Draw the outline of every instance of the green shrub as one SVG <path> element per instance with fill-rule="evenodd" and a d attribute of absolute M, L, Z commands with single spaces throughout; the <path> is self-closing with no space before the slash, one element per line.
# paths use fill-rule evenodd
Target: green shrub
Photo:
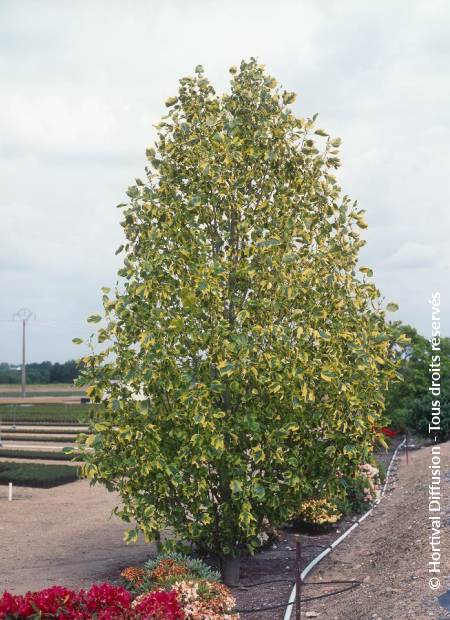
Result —
<path fill-rule="evenodd" d="M 360 514 L 368 509 L 368 504 L 364 490 L 366 487 L 366 480 L 360 477 L 356 477 L 352 479 L 348 479 L 346 483 L 346 495 L 338 501 L 339 509 L 346 515 L 354 513 Z"/>
<path fill-rule="evenodd" d="M 379 466 L 368 463 L 363 463 L 353 477 L 347 477 L 342 480 L 345 493 L 343 497 L 338 502 L 339 509 L 345 514 L 354 513 L 360 513 L 366 511 L 371 504 L 375 501 L 378 496 L 381 480 Z"/>
<path fill-rule="evenodd" d="M 294 519 L 294 523 L 297 527 L 309 529 L 325 529 L 339 521 L 342 516 L 342 514 L 335 503 L 325 498 L 309 499 L 302 501 L 298 511 L 295 515 Z"/>

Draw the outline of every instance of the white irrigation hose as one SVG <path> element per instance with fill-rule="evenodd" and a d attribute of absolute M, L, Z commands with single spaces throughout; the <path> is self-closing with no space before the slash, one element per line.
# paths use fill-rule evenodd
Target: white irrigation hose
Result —
<path fill-rule="evenodd" d="M 391 468 L 397 456 L 398 451 L 402 448 L 405 443 L 406 439 L 403 439 L 392 455 L 386 474 L 385 481 L 380 495 L 369 510 L 365 513 L 348 529 L 328 547 L 315 557 L 305 568 L 301 574 L 300 578 L 302 582 L 312 569 L 335 548 L 361 523 L 371 514 L 377 505 L 378 505 L 385 494 L 389 479 Z M 284 618 L 284 620 L 290 620 L 294 603 L 296 598 L 296 584 L 294 584 L 290 594 Z"/>

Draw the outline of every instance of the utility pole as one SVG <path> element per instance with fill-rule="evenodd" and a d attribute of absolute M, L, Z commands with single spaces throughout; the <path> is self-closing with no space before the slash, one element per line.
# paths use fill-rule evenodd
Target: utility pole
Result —
<path fill-rule="evenodd" d="M 22 398 L 26 398 L 26 326 L 27 322 L 31 319 L 35 319 L 36 317 L 35 313 L 32 312 L 26 308 L 20 308 L 13 316 L 13 320 L 18 320 L 22 322 L 22 355 L 21 378 L 21 394 Z"/>

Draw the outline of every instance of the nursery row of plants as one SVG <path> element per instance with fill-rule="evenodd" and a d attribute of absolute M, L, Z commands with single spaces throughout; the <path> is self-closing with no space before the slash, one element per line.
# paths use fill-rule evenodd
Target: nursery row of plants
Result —
<path fill-rule="evenodd" d="M 69 424 L 74 424 L 85 423 L 88 419 L 88 411 L 90 407 L 84 404 L 32 404 L 28 405 L 16 404 L 0 404 L 0 423 L 11 423 L 56 424 L 60 423 Z"/>
<path fill-rule="evenodd" d="M 23 441 L 27 442 L 46 441 L 50 441 L 53 443 L 74 443 L 77 437 L 73 436 L 62 437 L 57 434 L 54 436 L 40 436 L 36 434 L 30 434 L 26 435 L 16 431 L 12 432 L 2 433 L 2 439 L 5 441 L 9 441 L 13 440 L 22 442 Z"/>
<path fill-rule="evenodd" d="M 27 406 L 7 405 L 0 405 L 0 434 L 3 445 L 0 449 L 0 485 L 5 485 L 11 482 L 15 485 L 42 488 L 48 488 L 76 481 L 79 477 L 80 469 L 76 465 L 60 464 L 72 460 L 74 455 L 63 453 L 63 446 L 73 446 L 78 432 L 83 429 L 78 422 L 79 418 L 87 415 L 87 408 L 83 405 L 31 405 Z M 62 448 L 44 449 L 48 444 L 59 444 Z M 43 460 L 55 461 L 55 464 L 44 464 Z M 30 443 L 29 449 L 22 446 Z M 14 461 L 5 461 L 5 459 L 14 459 Z"/>
<path fill-rule="evenodd" d="M 0 457 L 5 458 L 11 458 L 35 460 L 45 460 L 66 461 L 70 461 L 74 458 L 74 454 L 67 454 L 56 450 L 52 451 L 40 450 L 27 450 L 15 448 L 14 449 L 2 448 L 0 451 Z"/>
<path fill-rule="evenodd" d="M 26 463 L 0 461 L 0 485 L 7 485 L 12 481 L 13 485 L 40 488 L 49 488 L 76 481 L 79 477 L 80 472 L 78 467 L 74 466 L 56 464 Z"/>

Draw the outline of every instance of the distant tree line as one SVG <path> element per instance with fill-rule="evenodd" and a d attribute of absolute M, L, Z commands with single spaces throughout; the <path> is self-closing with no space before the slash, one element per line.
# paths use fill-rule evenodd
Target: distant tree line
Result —
<path fill-rule="evenodd" d="M 27 384 L 33 384 L 71 383 L 77 378 L 79 372 L 76 362 L 73 359 L 62 363 L 46 361 L 39 363 L 30 363 L 26 365 Z M 0 384 L 20 384 L 21 378 L 20 366 L 17 366 L 4 362 L 0 364 Z"/>

